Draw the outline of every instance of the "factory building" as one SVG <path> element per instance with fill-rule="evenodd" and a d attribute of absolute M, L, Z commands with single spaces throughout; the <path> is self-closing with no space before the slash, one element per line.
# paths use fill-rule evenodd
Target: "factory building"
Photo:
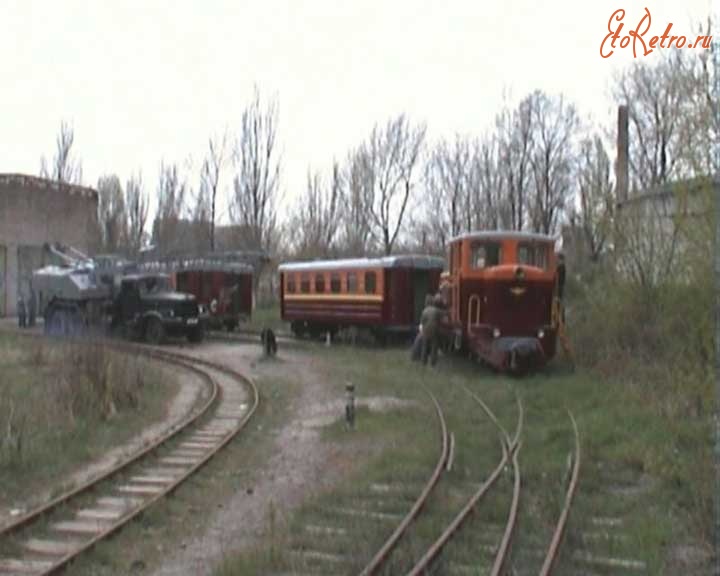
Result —
<path fill-rule="evenodd" d="M 99 230 L 97 222 L 98 193 L 90 188 L 62 183 L 32 176 L 13 174 L 0 174 L 0 317 L 16 315 L 18 293 L 28 294 L 33 270 L 55 262 L 51 254 L 44 248 L 46 244 L 58 242 L 75 248 L 88 254 L 94 252 L 99 243 Z"/>

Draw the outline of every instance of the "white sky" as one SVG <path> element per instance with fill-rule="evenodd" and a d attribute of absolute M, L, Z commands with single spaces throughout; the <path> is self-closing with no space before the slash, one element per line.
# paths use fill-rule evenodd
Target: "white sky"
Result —
<path fill-rule="evenodd" d="M 194 163 L 193 184 L 210 135 L 226 128 L 237 131 L 241 114 L 257 85 L 264 97 L 277 97 L 284 164 L 283 188 L 291 198 L 304 188 L 308 165 L 325 168 L 368 134 L 374 124 L 404 111 L 415 121 L 427 121 L 430 137 L 463 133 L 480 134 L 490 127 L 506 96 L 514 103 L 533 89 L 562 94 L 577 105 L 582 114 L 606 125 L 614 120 L 609 88 L 613 72 L 632 61 L 632 50 L 621 50 L 605 60 L 598 53 L 612 13 L 618 8 L 626 8 L 625 28 L 635 28 L 648 4 L 653 19 L 650 34 L 661 34 L 671 21 L 674 33 L 693 36 L 697 22 L 706 19 L 713 7 L 712 0 L 659 1 L 575 0 L 548 3 L 514 0 L 501 2 L 457 1 L 434 2 L 377 0 L 195 1 L 0 1 L 0 172 L 38 173 L 41 155 L 52 156 L 61 119 L 75 125 L 75 151 L 82 160 L 84 184 L 94 186 L 102 173 L 117 173 L 123 181 L 140 169 L 147 188 L 154 193 L 160 159 L 181 164 L 191 157 Z M 224 185 L 230 185 L 230 171 L 225 171 Z"/>

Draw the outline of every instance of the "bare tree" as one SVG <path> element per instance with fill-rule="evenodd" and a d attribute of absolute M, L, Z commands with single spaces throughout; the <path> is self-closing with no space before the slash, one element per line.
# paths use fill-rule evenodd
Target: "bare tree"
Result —
<path fill-rule="evenodd" d="M 503 176 L 504 186 L 507 196 L 509 220 L 504 226 L 516 230 L 523 230 L 527 208 L 527 200 L 532 176 L 531 162 L 533 146 L 533 121 L 532 98 L 526 97 L 513 112 L 507 108 L 500 113 L 496 121 L 499 146 L 501 172 Z"/>
<path fill-rule="evenodd" d="M 475 204 L 471 188 L 471 148 L 468 140 L 457 134 L 452 145 L 445 140 L 437 143 L 430 153 L 428 161 L 425 166 L 425 186 L 426 216 L 434 241 L 444 250 L 448 239 L 460 233 L 463 229 L 467 231 L 472 229 Z"/>
<path fill-rule="evenodd" d="M 192 243 L 193 251 L 198 252 L 205 252 L 209 250 L 213 250 L 212 246 L 214 241 L 214 227 L 212 224 L 212 193 L 211 184 L 205 179 L 205 175 L 201 174 L 200 183 L 196 193 L 191 195 L 190 217 L 192 226 Z"/>
<path fill-rule="evenodd" d="M 709 92 L 703 90 L 703 72 L 700 57 L 680 50 L 665 51 L 655 65 L 643 61 L 636 63 L 623 71 L 616 79 L 615 96 L 618 102 L 628 105 L 630 125 L 630 161 L 631 179 L 637 189 L 648 190 L 675 179 L 691 176 L 694 168 L 683 161 L 685 151 L 696 142 L 702 142 L 700 134 L 707 134 L 711 114 L 704 114 L 704 125 L 693 125 L 692 121 L 702 109 L 702 100 Z"/>
<path fill-rule="evenodd" d="M 233 194 L 229 205 L 230 219 L 245 228 L 249 244 L 248 248 L 259 250 L 268 250 L 276 223 L 276 212 L 281 164 L 276 142 L 278 115 L 275 101 L 264 106 L 257 91 L 251 104 L 243 112 L 240 130 L 234 152 L 235 173 Z"/>
<path fill-rule="evenodd" d="M 186 181 L 181 177 L 177 165 L 173 164 L 166 165 L 161 163 L 157 192 L 157 207 L 153 233 L 153 238 L 161 253 L 168 253 L 178 248 L 178 237 L 179 225 L 186 206 L 186 197 L 188 193 L 188 187 Z"/>
<path fill-rule="evenodd" d="M 534 180 L 534 196 L 531 208 L 531 217 L 534 230 L 549 235 L 555 230 L 559 215 L 564 210 L 566 202 L 572 191 L 572 178 L 574 158 L 574 144 L 578 129 L 578 117 L 574 106 L 566 104 L 562 97 L 550 97 L 539 90 L 529 96 L 533 112 L 534 144 L 531 159 L 531 163 Z"/>
<path fill-rule="evenodd" d="M 127 242 L 129 251 L 133 254 L 137 254 L 142 247 L 145 241 L 145 230 L 147 222 L 149 203 L 143 187 L 142 177 L 139 172 L 138 174 L 130 177 L 126 184 L 125 195 L 125 205 L 127 213 Z"/>
<path fill-rule="evenodd" d="M 208 195 L 209 211 L 209 234 L 210 250 L 215 251 L 215 235 L 217 196 L 221 172 L 227 160 L 227 132 L 224 132 L 221 138 L 210 138 L 207 155 L 202 167 L 202 181 L 203 195 Z"/>
<path fill-rule="evenodd" d="M 424 125 L 413 127 L 403 114 L 385 124 L 385 128 L 374 127 L 368 141 L 360 148 L 362 187 L 366 198 L 371 234 L 385 254 L 391 254 L 401 228 L 410 196 L 415 186 L 415 170 L 418 164 L 426 130 Z"/>
<path fill-rule="evenodd" d="M 511 213 L 509 199 L 505 188 L 506 180 L 502 174 L 500 142 L 496 135 L 489 135 L 477 144 L 473 153 L 470 176 L 470 188 L 474 208 L 473 212 L 475 217 L 472 223 L 473 227 L 484 229 L 498 229 L 501 225 L 506 228 L 511 227 Z"/>
<path fill-rule="evenodd" d="M 611 164 L 607 153 L 600 137 L 596 135 L 582 141 L 577 162 L 577 169 L 579 210 L 576 214 L 572 213 L 570 219 L 573 224 L 577 223 L 581 230 L 590 260 L 596 263 L 604 249 L 611 232 L 614 203 L 614 192 L 611 180 Z"/>
<path fill-rule="evenodd" d="M 340 244 L 340 252 L 348 256 L 360 256 L 366 254 L 371 248 L 371 229 L 369 219 L 369 200 L 366 195 L 364 172 L 364 162 L 361 148 L 349 153 L 344 170 L 342 202 L 340 214 L 342 229 Z"/>
<path fill-rule="evenodd" d="M 103 249 L 109 252 L 117 252 L 124 244 L 127 236 L 125 199 L 119 178 L 115 175 L 108 175 L 100 178 L 97 186 L 99 199 L 98 204 L 98 221 L 100 225 Z"/>
<path fill-rule="evenodd" d="M 48 178 L 61 183 L 72 184 L 80 184 L 82 180 L 82 164 L 73 156 L 72 149 L 74 141 L 74 131 L 73 127 L 62 120 L 59 134 L 56 139 L 56 151 L 50 166 L 44 156 L 41 159 L 41 164 L 40 173 L 41 177 Z"/>
<path fill-rule="evenodd" d="M 325 184 L 319 172 L 308 172 L 306 193 L 299 200 L 295 210 L 295 214 L 291 220 L 293 234 L 295 238 L 295 255 L 301 257 L 313 257 L 328 256 L 335 246 L 335 242 L 339 226 L 339 214 L 342 197 L 342 184 L 339 166 L 336 161 L 333 166 L 332 178 L 329 185 Z"/>

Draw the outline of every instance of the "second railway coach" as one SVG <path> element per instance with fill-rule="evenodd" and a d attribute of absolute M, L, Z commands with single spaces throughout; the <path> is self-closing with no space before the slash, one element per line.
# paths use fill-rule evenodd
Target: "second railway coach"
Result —
<path fill-rule="evenodd" d="M 423 255 L 399 255 L 379 258 L 324 260 L 307 262 L 285 263 L 280 265 L 281 313 L 283 320 L 290 322 L 293 334 L 317 336 L 328 332 L 332 334 L 343 328 L 354 326 L 368 328 L 381 340 L 387 333 L 412 332 L 417 328 L 427 295 L 436 293 L 445 259 Z"/>
<path fill-rule="evenodd" d="M 178 258 L 155 262 L 142 263 L 141 270 L 159 270 L 170 274 L 176 288 L 183 292 L 193 294 L 202 308 L 204 321 L 210 329 L 224 328 L 230 331 L 234 330 L 240 322 L 250 319 L 252 308 L 253 268 L 249 265 L 236 262 L 228 262 L 221 258 L 208 257 Z"/>

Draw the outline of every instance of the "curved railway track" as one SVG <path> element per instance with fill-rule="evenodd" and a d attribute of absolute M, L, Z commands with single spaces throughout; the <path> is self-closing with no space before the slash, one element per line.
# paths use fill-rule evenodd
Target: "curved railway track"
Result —
<path fill-rule="evenodd" d="M 152 505 L 165 497 L 196 472 L 243 429 L 254 413 L 259 403 L 258 391 L 253 382 L 238 372 L 211 362 L 166 351 L 110 342 L 109 347 L 128 353 L 137 353 L 187 369 L 201 377 L 211 390 L 210 396 L 200 409 L 145 448 L 101 475 L 33 510 L 0 529 L 0 537 L 6 557 L 0 558 L 0 574 L 20 574 L 49 575 L 60 570 L 97 543 L 113 534 Z M 221 374 L 229 380 L 223 383 L 217 374 Z"/>
<path fill-rule="evenodd" d="M 471 396 L 479 403 L 501 434 L 502 458 L 489 477 L 473 494 L 437 540 L 430 545 L 424 555 L 407 574 L 415 576 L 425 573 L 447 544 L 457 533 L 472 511 L 493 486 L 510 459 L 514 460 L 515 484 L 512 504 L 503 540 L 495 560 L 494 574 L 499 574 L 505 562 L 517 516 L 520 487 L 520 479 L 517 455 L 523 422 L 522 405 L 518 397 L 518 420 L 515 436 L 512 440 L 491 410 L 478 396 L 466 389 Z M 430 391 L 426 390 L 433 401 L 440 425 L 442 446 L 436 467 L 428 482 L 408 513 L 359 576 L 371 576 L 379 573 L 385 565 L 394 549 L 428 501 L 443 472 L 448 456 L 449 439 L 445 417 L 437 400 Z"/>

